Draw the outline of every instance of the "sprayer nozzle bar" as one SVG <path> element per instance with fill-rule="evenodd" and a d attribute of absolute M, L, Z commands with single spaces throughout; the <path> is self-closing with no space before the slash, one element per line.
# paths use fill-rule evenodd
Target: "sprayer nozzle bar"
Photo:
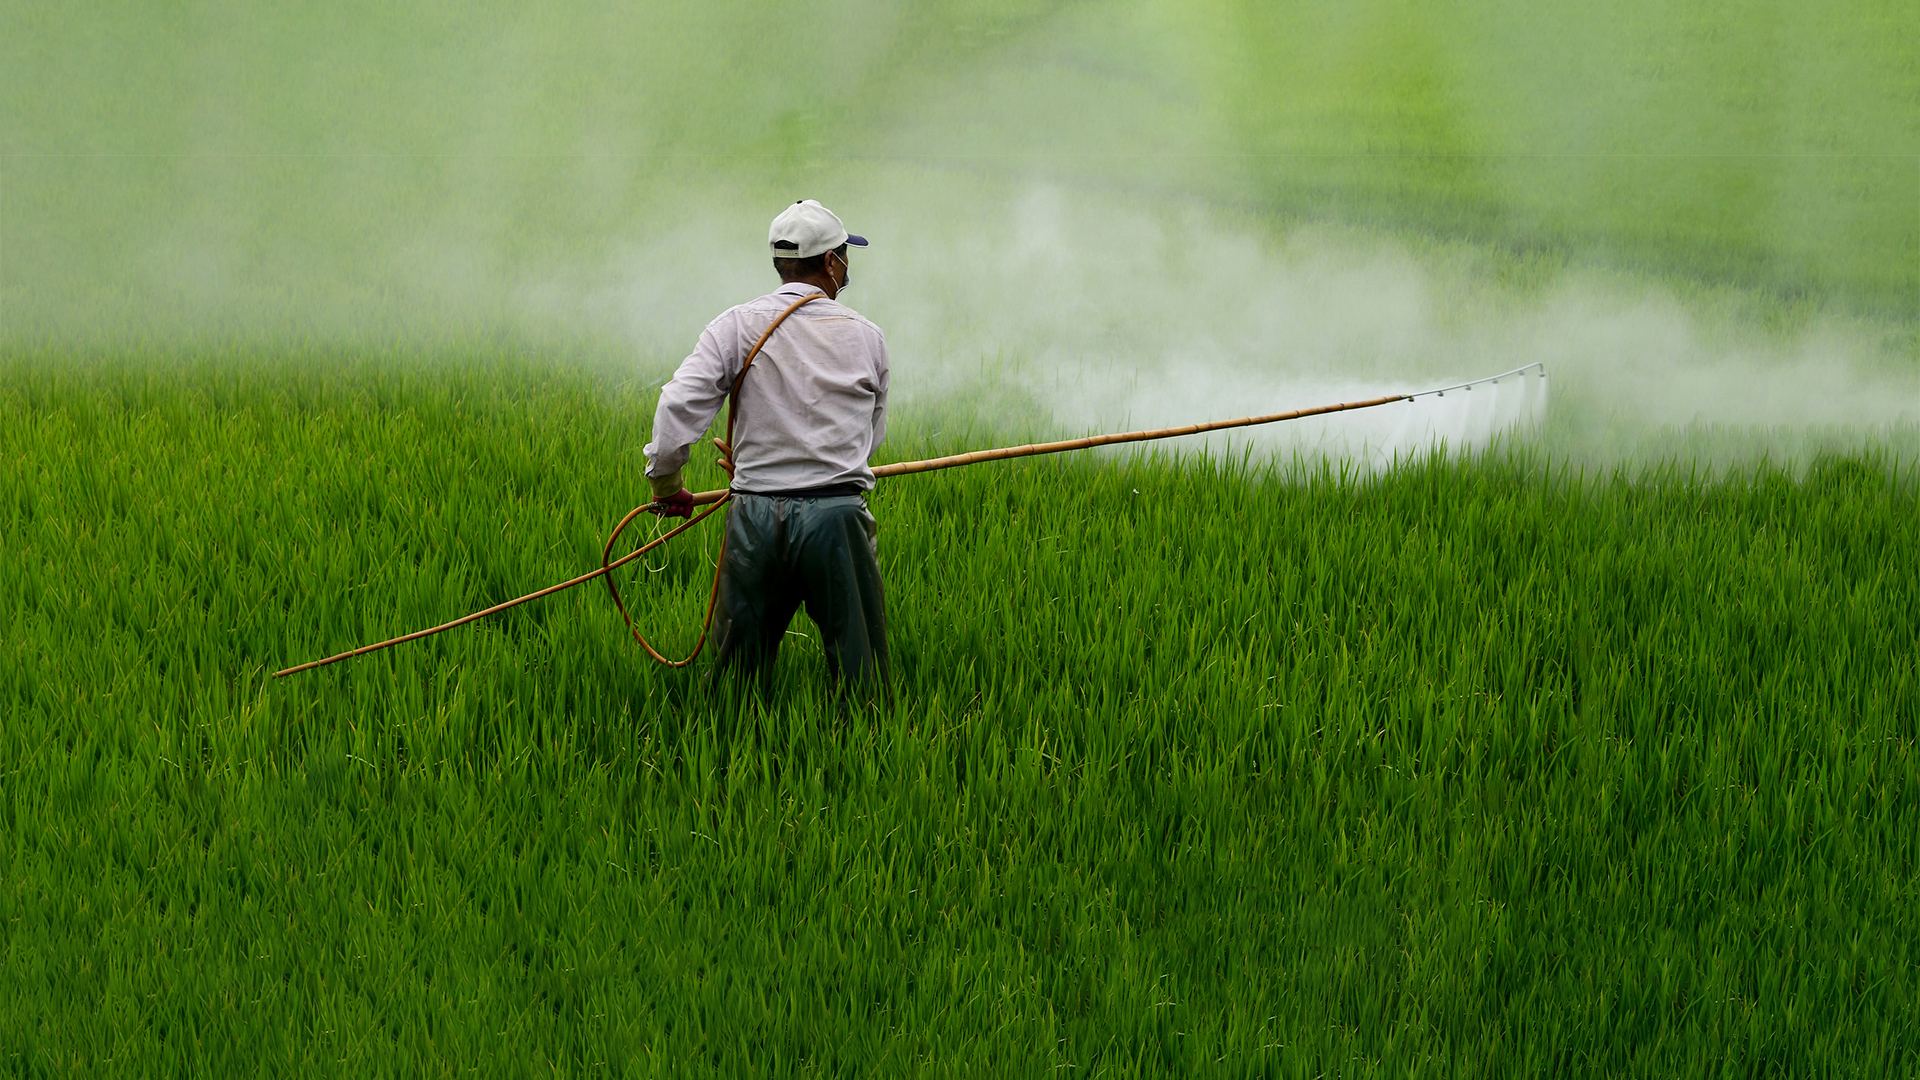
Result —
<path fill-rule="evenodd" d="M 1426 396 L 1444 396 L 1445 392 L 1456 390 L 1469 390 L 1476 385 L 1491 383 L 1497 384 L 1500 379 L 1519 375 L 1537 369 L 1541 378 L 1546 378 L 1546 370 L 1543 362 L 1536 362 L 1493 376 L 1406 395 L 1409 400 Z"/>

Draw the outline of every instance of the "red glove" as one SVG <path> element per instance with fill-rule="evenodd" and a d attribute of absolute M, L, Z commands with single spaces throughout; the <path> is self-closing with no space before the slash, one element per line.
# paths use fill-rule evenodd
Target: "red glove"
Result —
<path fill-rule="evenodd" d="M 695 505 L 693 493 L 683 488 L 671 496 L 656 500 L 644 508 L 649 512 L 664 518 L 690 518 Z"/>

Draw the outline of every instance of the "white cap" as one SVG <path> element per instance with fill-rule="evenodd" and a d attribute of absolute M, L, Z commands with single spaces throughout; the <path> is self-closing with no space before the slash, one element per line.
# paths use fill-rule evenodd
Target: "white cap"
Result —
<path fill-rule="evenodd" d="M 840 219 L 816 200 L 803 199 L 786 208 L 773 221 L 768 235 L 772 255 L 777 258 L 808 258 L 836 249 L 843 244 L 865 247 L 869 243 L 864 237 L 848 234 Z"/>

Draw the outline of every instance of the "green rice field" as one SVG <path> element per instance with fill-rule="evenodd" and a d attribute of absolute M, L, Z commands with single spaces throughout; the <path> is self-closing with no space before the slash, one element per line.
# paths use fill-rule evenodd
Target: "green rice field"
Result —
<path fill-rule="evenodd" d="M 802 18 L 767 4 L 131 4 L 0 6 L 0 1074 L 11 1076 L 1879 1077 L 1920 1075 L 1920 86 L 1911 6 L 1879 0 L 1796 7 L 1634 0 L 1585 11 L 1480 0 L 1258 3 L 821 0 Z M 452 618 L 592 569 L 608 528 L 647 495 L 642 456 L 657 390 L 709 317 L 770 288 L 762 224 L 800 195 L 820 198 L 873 238 L 847 299 L 889 333 L 895 397 L 883 462 L 1058 436 L 1325 404 L 1323 386 L 1426 387 L 1542 361 L 1555 373 L 1544 415 L 1490 440 L 1415 445 L 1389 462 L 1246 440 L 1030 459 L 883 481 L 872 496 L 889 605 L 894 694 L 878 705 L 836 698 L 810 621 L 796 619 L 768 697 L 647 660 L 597 582 L 416 644 L 280 680 L 273 671 Z M 669 654 L 692 648 L 720 536 L 712 524 L 620 574 L 637 620 Z M 720 487 L 710 451 L 696 450 L 690 485 Z"/>
<path fill-rule="evenodd" d="M 1569 473 L 1524 452 L 1425 461 L 1376 477 L 1159 456 L 1038 461 L 887 481 L 874 498 L 891 609 L 898 701 L 880 712 L 832 705 L 808 622 L 796 622 L 778 699 L 762 709 L 644 659 L 599 591 L 583 588 L 470 629 L 283 681 L 270 670 L 447 618 L 593 566 L 602 530 L 640 496 L 631 418 L 648 415 L 646 386 L 551 372 L 509 355 L 387 363 L 320 356 L 15 360 L 0 385 L 0 641 L 7 848 L 0 1051 L 20 1074 L 245 1072 L 729 1075 L 1037 1075 L 1068 1067 L 1109 1075 L 1896 1074 L 1916 1067 L 1915 897 L 1919 885 L 1920 521 L 1912 466 L 1865 455 L 1722 475 Z M 690 646 L 716 537 L 708 534 L 630 577 L 640 621 Z M 888 457 L 935 449 L 906 432 Z"/>

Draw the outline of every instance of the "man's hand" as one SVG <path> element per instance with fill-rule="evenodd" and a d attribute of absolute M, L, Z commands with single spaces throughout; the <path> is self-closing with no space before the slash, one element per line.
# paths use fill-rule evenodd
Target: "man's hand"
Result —
<path fill-rule="evenodd" d="M 690 518 L 695 505 L 693 494 L 684 488 L 673 495 L 662 499 L 657 498 L 646 507 L 647 511 L 663 518 Z"/>
<path fill-rule="evenodd" d="M 648 478 L 654 497 L 654 501 L 646 507 L 647 511 L 661 517 L 687 518 L 691 516 L 694 505 L 693 494 L 684 488 L 680 470 L 666 476 Z"/>

